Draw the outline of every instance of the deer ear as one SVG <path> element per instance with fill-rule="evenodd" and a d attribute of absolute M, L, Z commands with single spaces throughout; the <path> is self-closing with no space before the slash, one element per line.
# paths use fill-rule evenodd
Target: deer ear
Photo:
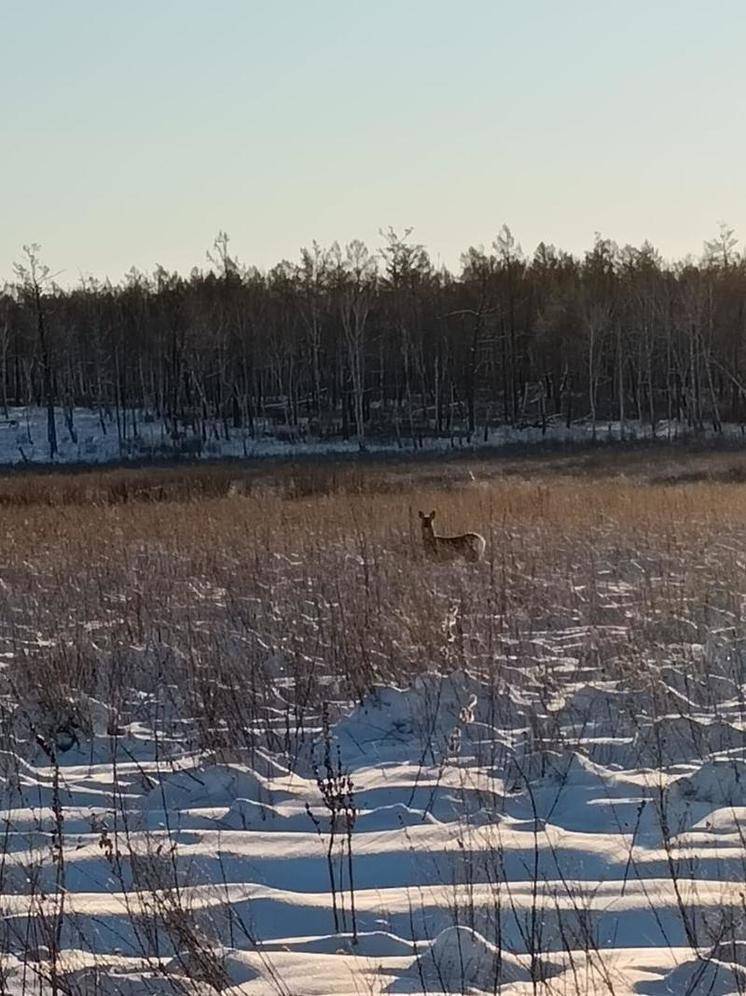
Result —
<path fill-rule="evenodd" d="M 430 519 L 434 519 L 436 513 L 434 510 L 431 512 Z"/>
<path fill-rule="evenodd" d="M 420 510 L 418 513 L 419 517 L 422 519 L 426 518 L 425 517 L 424 513 Z"/>

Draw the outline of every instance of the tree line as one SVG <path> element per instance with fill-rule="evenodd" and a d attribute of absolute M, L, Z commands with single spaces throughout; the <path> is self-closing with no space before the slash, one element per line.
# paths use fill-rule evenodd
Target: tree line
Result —
<path fill-rule="evenodd" d="M 720 431 L 724 421 L 742 421 L 746 412 L 746 260 L 731 229 L 724 225 L 698 258 L 666 263 L 651 244 L 621 247 L 601 235 L 581 257 L 542 242 L 531 255 L 524 252 L 506 225 L 489 248 L 469 247 L 456 274 L 436 265 L 410 232 L 382 231 L 382 245 L 375 253 L 360 241 L 303 249 L 297 261 L 283 261 L 265 272 L 241 264 L 231 252 L 227 234 L 218 233 L 205 265 L 186 276 L 157 267 L 150 275 L 132 269 L 119 284 L 87 278 L 73 288 L 61 288 L 41 259 L 38 245 L 26 246 L 13 280 L 0 291 L 0 403 L 7 417 L 12 406 L 39 405 L 47 408 L 50 453 L 56 451 L 56 411 L 64 411 L 72 433 L 75 406 L 93 407 L 126 439 L 136 437 L 142 418 L 162 418 L 171 438 L 250 436 L 269 431 L 291 437 L 356 438 L 360 444 L 383 437 L 416 446 L 431 436 L 472 437 L 499 425 L 542 427 L 584 419 L 595 429 L 611 419 L 624 428 L 640 422 L 655 436 L 673 423 Z"/>

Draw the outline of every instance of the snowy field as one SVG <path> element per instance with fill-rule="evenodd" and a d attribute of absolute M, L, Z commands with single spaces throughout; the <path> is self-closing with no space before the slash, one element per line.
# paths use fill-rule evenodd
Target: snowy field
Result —
<path fill-rule="evenodd" d="M 312 434 L 306 420 L 296 427 L 258 418 L 253 433 L 211 421 L 203 427 L 181 426 L 176 439 L 164 420 L 146 412 L 129 410 L 118 415 L 113 409 L 55 409 L 58 453 L 50 460 L 46 409 L 35 407 L 12 407 L 0 415 L 0 465 L 35 464 L 102 464 L 118 462 L 142 462 L 180 458 L 212 460 L 227 458 L 293 457 L 306 454 L 353 454 L 360 451 L 356 439 L 319 439 Z M 367 439 L 366 450 L 372 454 L 420 449 L 443 451 L 533 445 L 540 443 L 580 444 L 592 441 L 651 439 L 651 425 L 630 420 L 624 423 L 578 421 L 567 427 L 562 420 L 550 420 L 544 432 L 540 426 L 490 428 L 485 439 L 483 426 L 469 437 L 463 426 L 450 435 L 418 438 L 415 443 L 404 433 L 400 439 Z M 662 441 L 684 439 L 694 435 L 685 424 L 659 420 L 654 437 Z M 708 428 L 695 435 L 699 438 L 746 440 L 743 425 L 725 423 L 718 435 Z"/>
<path fill-rule="evenodd" d="M 2 738 L 2 991 L 11 994 L 281 993 L 296 996 L 390 993 L 631 994 L 726 994 L 746 992 L 746 630 L 746 492 L 736 484 L 655 485 L 545 476 L 438 491 L 423 489 L 414 473 L 398 494 L 325 496 L 298 501 L 246 496 L 139 507 L 6 509 L 0 543 Z M 416 509 L 437 507 L 441 529 L 479 528 L 488 542 L 481 564 L 432 564 L 421 557 Z"/>

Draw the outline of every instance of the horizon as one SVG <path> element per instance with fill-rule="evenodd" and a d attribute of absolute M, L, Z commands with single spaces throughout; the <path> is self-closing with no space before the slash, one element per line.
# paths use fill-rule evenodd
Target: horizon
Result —
<path fill-rule="evenodd" d="M 592 246 L 596 231 L 621 245 L 651 242 L 667 261 L 699 256 L 723 220 L 741 237 L 746 227 L 740 172 L 746 140 L 735 125 L 746 78 L 739 51 L 746 10 L 732 0 L 715 4 L 665 3 L 625 5 L 624 15 L 583 0 L 559 8 L 545 0 L 518 10 L 481 0 L 457 11 L 446 0 L 379 3 L 374 10 L 330 0 L 316 7 L 270 8 L 229 0 L 208 11 L 194 0 L 164 0 L 156 9 L 138 0 L 124 10 L 77 0 L 60 8 L 46 0 L 32 13 L 17 0 L 3 4 L 4 47 L 0 76 L 5 92 L 17 94 L 3 122 L 6 211 L 0 239 L 0 281 L 10 281 L 23 244 L 40 243 L 44 260 L 67 286 L 88 275 L 118 283 L 132 267 L 147 273 L 159 265 L 183 275 L 207 265 L 206 255 L 218 230 L 229 232 L 232 250 L 243 263 L 264 271 L 284 259 L 297 261 L 301 247 L 360 239 L 377 250 L 380 229 L 413 229 L 413 239 L 426 247 L 435 265 L 458 271 L 460 255 L 472 245 L 489 245 L 505 222 L 528 253 L 542 240 L 578 256 Z"/>
<path fill-rule="evenodd" d="M 629 243 L 622 244 L 606 233 L 597 232 L 588 246 L 575 251 L 543 239 L 531 247 L 526 246 L 511 228 L 507 226 L 514 238 L 516 249 L 529 264 L 541 245 L 568 255 L 579 264 L 592 248 L 597 238 L 607 240 L 620 251 L 627 249 L 639 249 L 648 244 L 659 256 L 663 270 L 686 264 L 700 265 L 707 262 L 707 243 L 716 239 L 719 230 L 711 232 L 711 239 L 703 239 L 699 252 L 690 252 L 678 257 L 665 256 L 653 240 L 645 239 L 636 245 Z M 115 277 L 105 274 L 79 272 L 74 278 L 63 270 L 55 270 L 49 263 L 42 244 L 26 243 L 21 246 L 11 268 L 18 264 L 26 265 L 25 249 L 35 249 L 38 261 L 49 269 L 48 280 L 63 291 L 67 292 L 90 280 L 115 287 L 123 285 L 133 271 L 146 278 L 152 277 L 163 265 L 156 261 L 151 266 L 141 268 L 133 265 Z M 274 267 L 287 263 L 300 265 L 302 250 L 311 249 L 315 239 L 308 246 L 299 246 L 294 257 L 286 256 L 262 266 L 253 263 L 237 250 L 229 236 L 229 256 L 245 272 L 254 271 L 265 278 Z M 183 269 L 163 267 L 166 272 L 188 281 L 195 272 L 202 275 L 216 271 L 218 263 L 207 256 L 215 251 L 212 243 L 205 251 L 203 259 Z M 423 244 L 434 270 L 459 279 L 463 270 L 464 261 L 461 254 L 454 265 L 434 257 L 428 246 Z M 720 232 L 725 228 L 736 238 L 735 252 L 746 260 L 746 244 L 726 222 L 721 222 Z M 469 248 L 493 252 L 498 232 L 488 243 L 471 243 L 461 252 L 465 255 Z M 378 245 L 367 245 L 373 258 L 380 263 L 385 242 L 383 235 L 379 234 Z M 19 284 L 18 276 L 12 272 L 0 285 L 9 288 Z M 336 240 L 318 247 L 323 251 L 337 244 L 343 249 L 351 240 Z M 406 241 L 420 245 L 413 230 Z"/>

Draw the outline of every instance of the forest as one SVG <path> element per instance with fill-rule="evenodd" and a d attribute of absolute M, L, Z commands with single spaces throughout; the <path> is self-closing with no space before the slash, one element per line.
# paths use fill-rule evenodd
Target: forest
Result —
<path fill-rule="evenodd" d="M 581 257 L 542 243 L 526 254 L 506 225 L 489 247 L 470 247 L 462 256 L 458 275 L 436 265 L 410 232 L 381 231 L 381 247 L 374 251 L 360 241 L 302 249 L 297 262 L 283 261 L 265 272 L 237 260 L 226 233 L 219 232 L 203 266 L 185 276 L 157 267 L 149 275 L 132 269 L 119 284 L 85 277 L 74 287 L 61 287 L 37 244 L 25 246 L 12 280 L 0 292 L 0 404 L 7 414 L 13 406 L 40 405 L 48 410 L 51 456 L 55 449 L 55 410 L 89 407 L 114 422 L 123 439 L 138 434 L 138 421 L 150 416 L 165 420 L 174 439 L 187 432 L 224 437 L 270 430 L 293 439 L 342 437 L 359 441 L 397 438 L 418 447 L 436 435 L 470 439 L 498 425 L 547 427 L 585 419 L 600 430 L 605 422 L 642 426 L 653 437 L 675 422 L 695 432 L 746 417 L 746 259 L 731 228 L 723 224 L 698 259 L 667 262 L 650 243 L 621 247 L 601 234 Z"/>

